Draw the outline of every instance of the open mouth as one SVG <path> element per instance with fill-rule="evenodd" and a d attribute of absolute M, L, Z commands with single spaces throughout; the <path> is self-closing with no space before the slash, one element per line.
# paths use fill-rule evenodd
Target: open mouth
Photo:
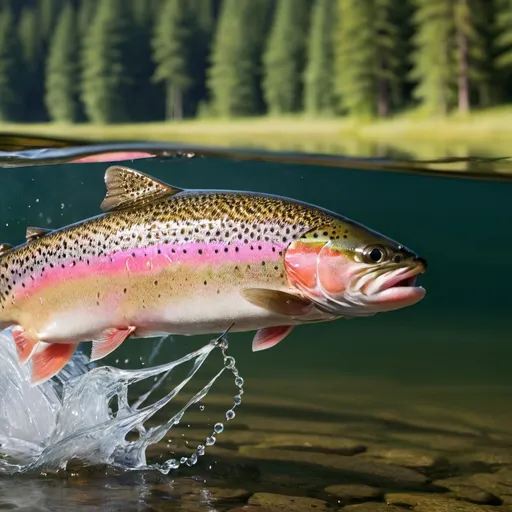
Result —
<path fill-rule="evenodd" d="M 394 287 L 414 287 L 416 284 L 417 280 L 417 276 L 410 276 L 412 277 L 408 277 L 401 280 L 397 283 L 392 286 Z"/>
<path fill-rule="evenodd" d="M 372 290 L 374 294 L 393 288 L 402 288 L 415 287 L 416 285 L 418 275 L 424 272 L 424 266 L 418 265 L 412 268 L 402 268 L 385 274 L 376 280 L 376 289 Z"/>
<path fill-rule="evenodd" d="M 413 267 L 403 267 L 387 271 L 372 279 L 368 276 L 361 290 L 366 296 L 369 302 L 387 310 L 394 309 L 419 302 L 425 295 L 425 289 L 417 285 L 418 275 L 424 273 L 425 267 L 420 264 Z"/>

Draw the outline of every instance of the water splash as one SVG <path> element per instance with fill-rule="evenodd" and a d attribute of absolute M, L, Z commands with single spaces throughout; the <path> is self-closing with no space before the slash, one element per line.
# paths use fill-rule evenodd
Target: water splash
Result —
<path fill-rule="evenodd" d="M 226 420 L 232 419 L 243 392 L 243 380 L 239 375 L 233 358 L 225 354 L 228 346 L 224 335 L 177 360 L 156 367 L 137 370 L 126 370 L 105 366 L 88 369 L 85 356 L 79 352 L 57 377 L 37 387 L 31 387 L 29 367 L 18 367 L 15 346 L 9 331 L 3 331 L 0 335 L 0 473 L 8 474 L 65 469 L 70 461 L 78 461 L 85 466 L 105 464 L 127 470 L 157 470 L 165 474 L 185 464 L 192 467 L 204 453 L 207 446 L 214 444 L 217 436 L 224 428 L 220 422 L 190 456 L 150 465 L 146 460 L 146 448 L 162 440 L 173 426 L 179 423 L 187 409 L 204 398 L 216 380 L 227 370 L 233 373 L 238 391 L 232 408 L 226 414 Z M 221 351 L 224 363 L 222 369 L 176 413 L 167 422 L 149 428 L 144 424 L 177 396 L 196 374 L 211 353 L 217 349 Z M 151 404 L 143 407 L 150 397 L 177 368 L 189 362 L 193 364 L 187 376 L 166 394 Z M 149 391 L 130 403 L 129 390 L 132 385 L 151 378 L 156 379 Z M 111 404 L 117 400 L 117 412 L 113 412 Z"/>

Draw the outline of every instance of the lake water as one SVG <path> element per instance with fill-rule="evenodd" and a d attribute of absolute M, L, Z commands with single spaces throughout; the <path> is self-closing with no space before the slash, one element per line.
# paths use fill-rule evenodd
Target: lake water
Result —
<path fill-rule="evenodd" d="M 362 170 L 359 161 L 345 162 L 342 168 L 316 165 L 313 157 L 303 166 L 299 155 L 294 155 L 294 163 L 243 159 L 243 154 L 216 156 L 207 155 L 188 158 L 150 158 L 123 163 L 180 187 L 261 191 L 292 197 L 339 212 L 409 246 L 429 261 L 428 272 L 420 278 L 428 296 L 414 307 L 369 318 L 300 327 L 274 349 L 254 354 L 250 351 L 252 333 L 229 335 L 230 350 L 245 381 L 244 401 L 218 441 L 194 468 L 181 468 L 166 476 L 150 472 L 118 472 L 105 467 L 70 470 L 57 474 L 0 477 L 0 510 L 90 511 L 189 510 L 203 511 L 336 510 L 367 512 L 411 510 L 442 511 L 512 510 L 512 344 L 510 323 L 512 271 L 511 206 L 512 182 L 497 179 L 493 163 L 487 180 L 479 168 L 478 180 L 443 176 L 439 174 Z M 108 163 L 38 165 L 33 159 L 30 164 L 1 168 L 0 209 L 0 242 L 23 243 L 26 226 L 59 227 L 97 214 L 104 195 L 103 175 Z M 213 419 L 229 407 L 233 392 L 227 381 L 212 390 L 205 401 L 205 411 L 192 410 L 178 429 L 171 430 L 173 438 L 201 439 Z M 146 362 L 149 351 L 145 340 L 129 340 L 106 361 L 118 367 L 135 368 Z M 177 357 L 178 352 L 201 346 L 207 338 L 178 338 L 163 345 L 156 362 L 162 363 Z M 150 453 L 157 460 L 168 455 L 168 446 L 163 442 Z"/>

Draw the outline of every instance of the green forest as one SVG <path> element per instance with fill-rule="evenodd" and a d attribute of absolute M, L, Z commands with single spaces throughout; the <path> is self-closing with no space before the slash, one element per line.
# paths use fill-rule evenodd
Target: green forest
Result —
<path fill-rule="evenodd" d="M 302 113 L 315 117 L 338 116 L 380 118 L 415 109 L 435 117 L 508 103 L 512 101 L 512 0 L 0 0 L 0 122 L 53 122 L 66 123 L 89 122 L 99 124 L 143 122 L 189 118 L 225 118 Z"/>

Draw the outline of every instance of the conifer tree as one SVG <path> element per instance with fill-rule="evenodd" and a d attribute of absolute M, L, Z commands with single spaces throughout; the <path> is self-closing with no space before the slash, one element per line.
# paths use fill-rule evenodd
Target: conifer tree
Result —
<path fill-rule="evenodd" d="M 38 16 L 39 28 L 42 38 L 48 44 L 60 13 L 64 5 L 64 0 L 39 0 L 35 3 L 39 8 Z"/>
<path fill-rule="evenodd" d="M 189 115 L 196 115 L 198 111 L 199 106 L 208 101 L 207 76 L 207 72 L 212 45 L 214 26 L 214 2 L 211 0 L 189 0 L 190 8 L 194 22 L 193 35 L 190 51 L 190 71 L 192 79 L 192 83 L 185 96 L 185 101 Z"/>
<path fill-rule="evenodd" d="M 81 0 L 79 5 L 78 14 L 78 24 L 79 32 L 82 37 L 86 34 L 95 16 L 98 0 Z"/>
<path fill-rule="evenodd" d="M 416 0 L 416 11 L 414 16 L 417 32 L 414 38 L 415 50 L 413 54 L 414 67 L 411 76 L 419 82 L 413 94 L 429 111 L 445 114 L 457 104 L 460 112 L 468 112 L 470 107 L 471 77 L 475 78 L 475 72 L 478 67 L 478 61 L 483 58 L 482 51 L 483 41 L 477 29 L 476 15 L 479 4 L 478 0 Z"/>
<path fill-rule="evenodd" d="M 76 36 L 77 30 L 77 19 L 75 11 L 71 4 L 67 4 L 62 10 L 54 33 L 51 41 L 46 68 L 46 92 L 45 99 L 47 109 L 51 119 L 58 122 L 74 122 L 78 120 L 80 115 L 79 88 L 80 80 L 79 55 L 79 42 Z"/>
<path fill-rule="evenodd" d="M 87 32 L 83 58 L 84 69 L 83 74 L 82 99 L 85 106 L 86 113 L 90 120 L 96 123 L 110 123 L 127 121 L 131 118 L 130 105 L 137 92 L 133 89 L 133 78 L 130 74 L 133 61 L 130 54 L 134 43 L 132 38 L 134 30 L 132 14 L 123 0 L 102 0 L 98 4 L 94 18 Z"/>
<path fill-rule="evenodd" d="M 387 115 L 391 110 L 393 93 L 400 81 L 398 71 L 400 62 L 397 56 L 405 43 L 394 21 L 399 7 L 404 3 L 399 0 L 339 0 L 339 27 L 338 31 L 336 84 L 343 108 L 348 114 L 365 116 L 377 114 L 381 116 Z"/>
<path fill-rule="evenodd" d="M 184 110 L 183 101 L 185 92 L 192 84 L 192 79 L 190 66 L 191 58 L 191 47 L 193 36 L 192 29 L 192 13 L 189 7 L 189 0 L 166 0 L 157 24 L 155 38 L 153 43 L 154 49 L 154 59 L 157 65 L 154 77 L 156 82 L 166 82 L 166 119 L 182 119 Z"/>
<path fill-rule="evenodd" d="M 265 98 L 270 113 L 275 114 L 289 113 L 299 110 L 302 106 L 303 84 L 303 76 L 306 60 L 307 37 L 311 4 L 310 0 L 279 0 L 275 12 L 275 16 L 264 57 L 265 77 L 263 83 Z"/>
<path fill-rule="evenodd" d="M 12 13 L 10 9 L 4 8 L 0 13 L 0 121 L 12 121 L 19 120 L 22 116 L 22 95 L 20 86 L 22 78 L 20 71 L 22 66 L 22 52 L 17 35 Z"/>
<path fill-rule="evenodd" d="M 46 46 L 42 35 L 38 11 L 32 7 L 24 7 L 20 14 L 17 29 L 17 33 L 22 53 L 22 61 L 20 71 L 21 80 L 20 87 L 23 97 L 23 107 L 22 118 L 26 121 L 43 121 L 47 119 L 43 98 L 44 92 L 44 63 Z"/>
<path fill-rule="evenodd" d="M 335 110 L 334 71 L 334 35 L 336 24 L 337 7 L 336 0 L 317 0 L 313 8 L 311 28 L 309 37 L 308 54 L 308 62 L 305 77 L 305 110 L 311 114 L 330 113 Z"/>
<path fill-rule="evenodd" d="M 512 0 L 495 0 L 496 32 L 495 43 L 495 47 L 498 53 L 496 60 L 496 66 L 500 73 L 501 82 L 503 83 L 503 97 L 508 100 L 512 99 Z"/>
<path fill-rule="evenodd" d="M 211 60 L 212 64 L 208 74 L 208 85 L 212 98 L 213 109 L 218 115 L 226 117 L 234 116 L 251 115 L 261 111 L 261 87 L 260 83 L 261 71 L 261 57 L 271 3 L 267 0 L 223 0 L 214 40 Z"/>

